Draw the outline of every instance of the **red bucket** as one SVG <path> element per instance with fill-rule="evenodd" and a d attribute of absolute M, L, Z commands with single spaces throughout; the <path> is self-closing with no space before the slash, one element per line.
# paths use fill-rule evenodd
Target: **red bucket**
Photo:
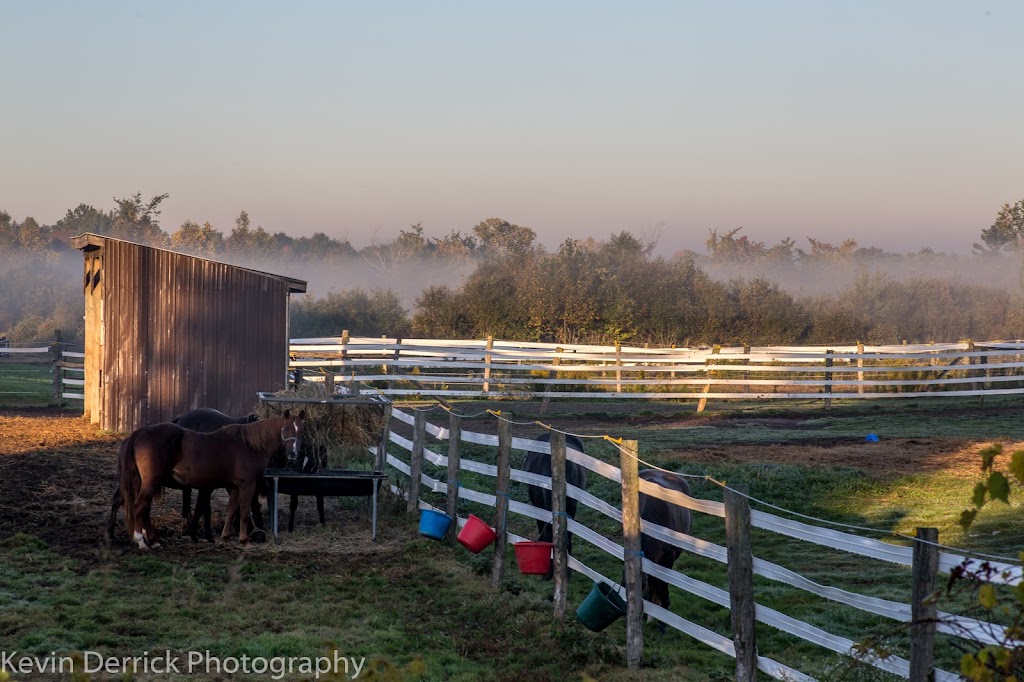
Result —
<path fill-rule="evenodd" d="M 494 530 L 478 517 L 470 513 L 467 521 L 457 536 L 457 541 L 473 553 L 478 553 L 496 540 L 497 536 Z"/>
<path fill-rule="evenodd" d="M 535 575 L 547 575 L 551 567 L 553 543 L 537 541 L 522 541 L 514 544 L 515 554 L 521 573 Z"/>

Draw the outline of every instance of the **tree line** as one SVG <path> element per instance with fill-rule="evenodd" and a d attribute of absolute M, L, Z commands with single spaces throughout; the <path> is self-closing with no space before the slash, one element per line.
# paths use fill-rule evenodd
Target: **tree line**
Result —
<path fill-rule="evenodd" d="M 810 239 L 806 252 L 789 238 L 771 246 L 740 236 L 740 229 L 709 232 L 705 254 L 686 251 L 667 256 L 655 255 L 656 242 L 624 231 L 604 239 L 568 239 L 550 251 L 538 243 L 535 230 L 495 218 L 482 221 L 464 234 L 456 229 L 441 237 L 427 236 L 420 224 L 402 230 L 390 241 L 359 248 L 321 233 L 298 238 L 252 226 L 243 210 L 229 234 L 189 221 L 169 235 L 158 223 L 163 194 L 146 201 L 137 193 L 105 212 L 82 204 L 52 226 L 41 226 L 29 217 L 19 223 L 0 210 L 0 252 L 19 253 L 19 258 L 0 263 L 5 289 L 16 294 L 0 297 L 0 333 L 14 340 L 46 340 L 59 328 L 67 339 L 81 336 L 80 260 L 63 265 L 59 253 L 71 251 L 69 236 L 92 232 L 217 259 L 267 261 L 289 258 L 310 262 L 333 263 L 357 260 L 390 272 L 412 262 L 470 263 L 470 274 L 457 285 L 424 285 L 409 309 L 392 290 L 353 288 L 293 299 L 291 334 L 296 337 L 333 336 L 348 328 L 351 334 L 456 338 L 499 338 L 570 343 L 650 343 L 654 345 L 751 344 L 888 343 L 1024 337 L 1024 297 L 1020 287 L 992 287 L 945 277 L 951 258 L 982 271 L 1008 252 L 1024 241 L 1024 225 L 1017 243 L 1006 237 L 1008 228 L 982 230 L 983 243 L 972 256 L 948 256 L 925 249 L 915 254 L 896 254 L 858 246 L 853 238 L 837 245 Z M 834 279 L 841 270 L 849 273 L 849 283 L 833 291 L 817 285 L 802 293 L 779 285 L 785 275 L 813 273 Z M 893 277 L 866 266 L 884 261 L 911 275 Z M 1015 208 L 1007 205 L 995 224 L 1013 226 Z"/>

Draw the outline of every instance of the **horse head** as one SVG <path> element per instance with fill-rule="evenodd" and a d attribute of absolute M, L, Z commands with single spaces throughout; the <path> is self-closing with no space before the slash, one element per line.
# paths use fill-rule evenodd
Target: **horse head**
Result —
<path fill-rule="evenodd" d="M 284 414 L 284 423 L 281 429 L 281 440 L 287 456 L 290 461 L 295 461 L 298 457 L 301 441 L 302 423 L 305 417 L 305 410 L 303 410 L 296 416 L 291 416 L 290 410 L 286 410 Z"/>

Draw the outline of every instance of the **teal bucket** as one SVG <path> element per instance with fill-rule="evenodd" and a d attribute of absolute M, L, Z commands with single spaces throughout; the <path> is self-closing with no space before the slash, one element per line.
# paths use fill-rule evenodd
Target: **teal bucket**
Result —
<path fill-rule="evenodd" d="M 578 608 L 576 614 L 581 623 L 591 631 L 600 632 L 626 613 L 626 604 L 613 587 L 603 583 L 595 582 L 590 593 Z"/>
<path fill-rule="evenodd" d="M 419 533 L 430 538 L 440 540 L 444 538 L 451 523 L 451 518 L 445 514 L 434 510 L 426 509 L 421 510 Z"/>

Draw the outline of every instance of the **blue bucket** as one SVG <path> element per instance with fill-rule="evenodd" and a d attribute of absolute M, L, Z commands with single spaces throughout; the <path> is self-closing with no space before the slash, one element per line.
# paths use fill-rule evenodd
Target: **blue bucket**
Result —
<path fill-rule="evenodd" d="M 421 509 L 420 526 L 419 530 L 420 534 L 430 538 L 440 540 L 444 538 L 451 523 L 451 518 L 445 514 L 434 510 L 426 509 Z"/>

